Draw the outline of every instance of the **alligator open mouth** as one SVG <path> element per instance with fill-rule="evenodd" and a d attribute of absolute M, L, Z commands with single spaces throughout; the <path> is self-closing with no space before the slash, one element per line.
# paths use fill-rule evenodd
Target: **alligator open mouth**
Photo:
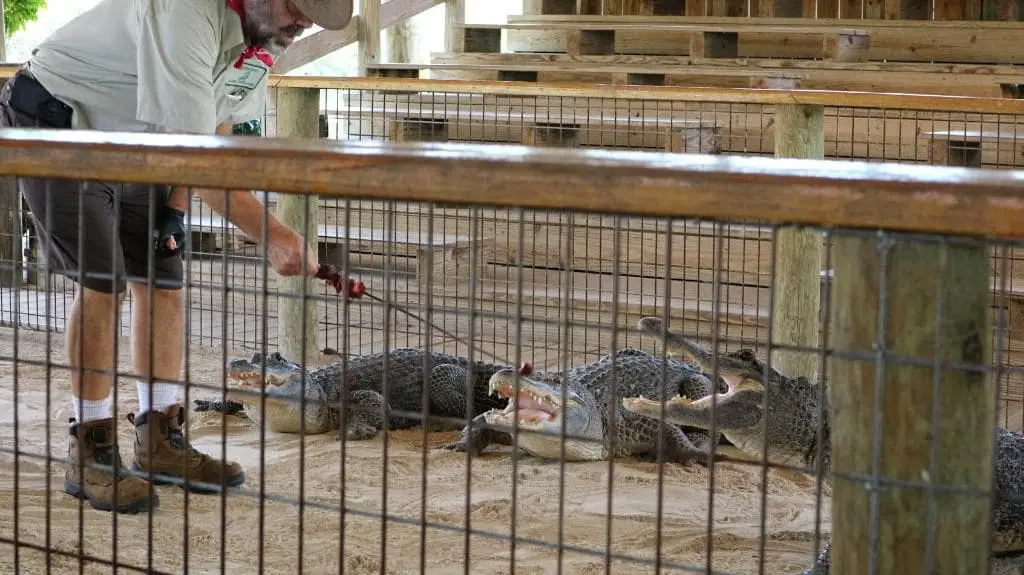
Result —
<path fill-rule="evenodd" d="M 626 410 L 639 415 L 656 419 L 662 419 L 666 422 L 678 425 L 688 425 L 706 428 L 713 409 L 717 409 L 719 414 L 737 402 L 745 403 L 762 396 L 764 389 L 760 382 L 745 377 L 735 378 L 727 375 L 723 377 L 727 386 L 727 391 L 707 395 L 695 400 L 685 396 L 677 395 L 664 401 L 664 411 L 662 411 L 662 402 L 642 397 L 628 397 L 622 399 L 622 405 Z"/>
<path fill-rule="evenodd" d="M 261 387 L 262 378 L 260 371 L 252 369 L 244 369 L 240 370 L 230 370 L 227 374 L 227 380 L 232 387 L 249 388 Z"/>
<path fill-rule="evenodd" d="M 519 421 L 556 421 L 563 411 L 558 402 L 544 394 L 536 394 L 533 390 L 520 388 L 518 395 L 515 400 L 509 402 L 502 414 L 511 417 L 518 415 Z M 500 397 L 511 400 L 515 392 L 514 385 L 500 384 L 496 389 L 492 388 Z"/>
<path fill-rule="evenodd" d="M 275 352 L 269 356 L 264 366 L 262 354 L 256 354 L 250 359 L 241 358 L 232 360 L 228 365 L 226 371 L 227 387 L 231 390 L 257 394 L 248 399 L 255 402 L 259 394 L 264 391 L 280 387 L 287 383 L 298 367 L 294 364 Z"/>
<path fill-rule="evenodd" d="M 517 422 L 520 426 L 531 428 L 550 426 L 559 422 L 566 411 L 558 391 L 542 382 L 520 375 L 518 389 L 516 389 L 517 370 L 507 369 L 495 373 L 489 381 L 489 391 L 510 401 L 504 410 L 492 410 L 487 417 L 491 422 L 509 426 Z M 573 398 L 576 394 L 567 390 L 569 395 L 567 399 Z"/>

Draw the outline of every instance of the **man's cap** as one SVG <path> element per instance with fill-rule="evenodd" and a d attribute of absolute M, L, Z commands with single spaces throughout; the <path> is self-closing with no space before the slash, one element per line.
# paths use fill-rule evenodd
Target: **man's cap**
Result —
<path fill-rule="evenodd" d="M 316 25 L 326 30 L 340 30 L 346 27 L 352 18 L 353 6 L 352 0 L 292 0 L 297 8 Z"/>

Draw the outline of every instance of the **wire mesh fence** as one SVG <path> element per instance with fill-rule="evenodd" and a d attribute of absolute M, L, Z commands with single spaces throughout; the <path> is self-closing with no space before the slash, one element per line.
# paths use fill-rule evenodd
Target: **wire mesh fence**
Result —
<path fill-rule="evenodd" d="M 323 174 L 351 179 L 352 195 L 304 196 L 319 207 L 298 206 L 292 191 L 256 193 L 277 213 L 315 213 L 319 260 L 366 284 L 358 298 L 311 278 L 309 292 L 296 296 L 296 281 L 275 275 L 266 253 L 205 212 L 193 211 L 184 268 L 182 376 L 161 378 L 182 385 L 174 399 L 188 409 L 186 435 L 195 451 L 159 472 L 171 486 L 134 486 L 136 498 L 158 493 L 160 508 L 139 515 L 105 513 L 62 493 L 75 444 L 69 443 L 70 385 L 82 375 L 66 352 L 54 301 L 70 301 L 67 292 L 50 287 L 67 279 L 38 267 L 39 284 L 25 285 L 24 265 L 8 261 L 9 314 L 20 318 L 0 336 L 5 375 L 0 505 L 0 568 L 9 571 L 280 572 L 636 572 L 795 573 L 805 570 L 833 532 L 838 562 L 855 556 L 932 565 L 954 560 L 970 572 L 984 572 L 991 551 L 1020 550 L 1018 434 L 993 437 L 993 425 L 1019 429 L 1020 405 L 998 400 L 1022 377 L 1015 355 L 1014 238 L 898 233 L 866 229 L 701 217 L 681 212 L 665 217 L 595 209 L 591 187 L 579 191 L 582 210 L 508 207 L 518 201 L 453 203 L 360 198 L 360 188 L 461 187 L 526 168 L 560 170 L 563 166 L 518 165 L 515 151 L 478 167 L 492 172 L 423 167 L 416 182 L 398 160 L 380 162 L 381 171 L 361 175 L 321 156 Z M 148 379 L 138 338 L 126 339 L 134 318 L 154 353 L 173 353 L 174 327 L 137 299 L 154 295 L 145 289 L 131 293 L 124 314 L 106 308 L 107 324 L 78 322 L 79 340 L 93 346 L 120 322 L 112 408 L 121 454 L 128 460 L 175 444 L 135 440 L 144 400 L 135 381 Z M 207 461 L 202 456 L 238 462 L 246 482 L 215 495 L 193 494 L 174 485 L 186 462 Z M 598 155 L 587 168 L 610 206 L 624 187 L 653 195 L 659 161 L 638 173 L 623 166 L 621 182 Z M 820 261 L 820 270 L 794 284 L 777 273 L 782 260 Z M 206 174 L 243 167 L 246 154 L 207 160 Z M 785 341 L 778 324 L 809 326 L 814 343 Z M 790 184 L 843 194 L 838 184 L 794 176 Z M 315 169 L 296 152 L 265 168 Z M 992 192 L 991 203 L 1019 210 L 995 195 L 996 185 L 978 184 L 962 197 Z M 810 252 L 781 247 L 785 235 L 809 238 Z M 919 188 L 941 198 L 952 192 L 938 180 Z M 315 337 L 306 338 L 296 319 L 316 321 Z M 998 558 L 994 571 L 1016 568 L 1019 558 Z M 737 201 L 736 188 L 721 187 L 722 201 Z M 695 192 L 679 184 L 678 208 Z M 853 198 L 847 218 L 868 213 Z M 708 450 L 723 461 L 699 463 Z M 25 312 L 44 318 L 34 330 Z M 551 170 L 524 180 L 539 184 Z M 910 228 L 930 226 L 909 216 Z M 826 401 L 844 414 L 833 419 Z M 450 149 L 453 162 L 468 152 Z"/>

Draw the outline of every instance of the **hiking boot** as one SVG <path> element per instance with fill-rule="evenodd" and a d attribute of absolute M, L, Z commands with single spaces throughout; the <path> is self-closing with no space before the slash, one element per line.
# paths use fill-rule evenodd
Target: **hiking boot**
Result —
<path fill-rule="evenodd" d="M 152 410 L 135 417 L 132 413 L 127 416 L 136 428 L 136 438 L 132 468 L 142 472 L 153 472 L 152 481 L 158 485 L 174 484 L 198 493 L 219 493 L 223 486 L 236 487 L 244 484 L 245 476 L 238 463 L 220 461 L 193 448 L 183 435 L 182 428 L 184 422 L 184 407 L 178 403 L 169 408 L 167 413 Z"/>
<path fill-rule="evenodd" d="M 86 500 L 96 509 L 106 511 L 115 510 L 119 513 L 138 513 L 157 508 L 159 504 L 156 492 L 150 494 L 150 486 L 146 480 L 131 474 L 124 467 L 118 448 L 114 443 L 116 428 L 114 418 L 108 418 L 80 423 L 71 417 L 69 428 L 68 467 L 65 474 L 64 491 L 74 497 Z M 89 465 L 104 465 L 110 469 L 93 468 Z M 115 495 L 114 468 L 118 470 Z"/>

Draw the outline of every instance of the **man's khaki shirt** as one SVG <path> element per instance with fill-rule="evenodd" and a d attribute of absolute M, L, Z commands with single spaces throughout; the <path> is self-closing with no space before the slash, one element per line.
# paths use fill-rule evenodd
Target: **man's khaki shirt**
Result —
<path fill-rule="evenodd" d="M 269 66 L 254 56 L 236 67 L 236 61 L 246 48 L 240 17 L 227 7 L 225 0 L 101 0 L 97 5 L 59 29 L 37 47 L 29 61 L 29 69 L 47 89 L 74 109 L 73 128 L 127 131 L 161 131 L 165 129 L 212 135 L 219 123 L 237 124 L 261 117 L 264 113 Z"/>

